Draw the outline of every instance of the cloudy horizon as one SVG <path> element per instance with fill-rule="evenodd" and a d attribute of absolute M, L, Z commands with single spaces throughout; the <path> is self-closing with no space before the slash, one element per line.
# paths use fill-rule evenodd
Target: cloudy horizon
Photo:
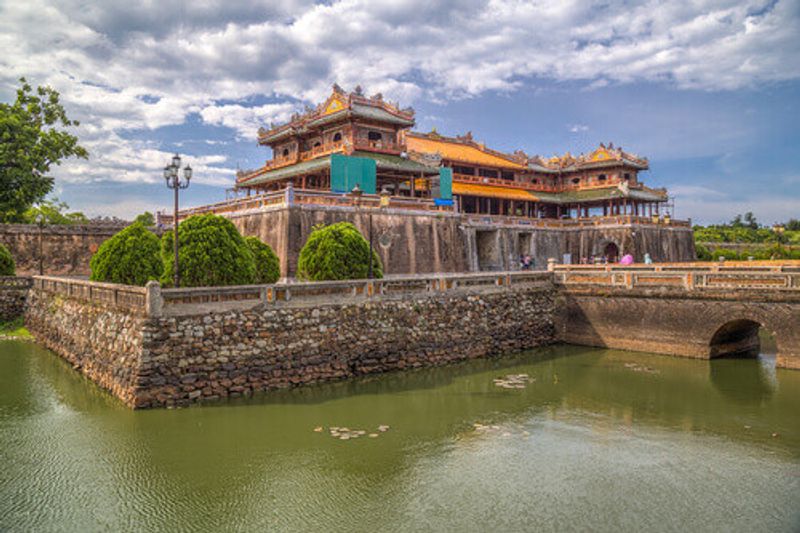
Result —
<path fill-rule="evenodd" d="M 175 151 L 194 166 L 196 181 L 186 193 L 186 206 L 222 200 L 238 168 L 255 168 L 270 155 L 254 141 L 258 127 L 287 120 L 292 113 L 324 100 L 334 82 L 350 90 L 357 85 L 416 109 L 417 129 L 453 135 L 469 131 L 495 149 L 544 155 L 584 152 L 609 141 L 650 159 L 651 170 L 643 177 L 647 185 L 667 187 L 676 198 L 676 216 L 705 223 L 726 221 L 738 213 L 752 210 L 763 224 L 800 217 L 800 109 L 800 1 L 631 2 L 478 0 L 444 2 L 343 0 L 317 4 L 303 0 L 280 2 L 140 2 L 107 1 L 93 5 L 76 0 L 19 2 L 0 0 L 0 99 L 13 100 L 19 77 L 58 89 L 70 117 L 82 123 L 74 130 L 90 153 L 89 161 L 71 160 L 54 169 L 56 195 L 87 214 L 127 217 L 170 205 L 159 171 Z"/>

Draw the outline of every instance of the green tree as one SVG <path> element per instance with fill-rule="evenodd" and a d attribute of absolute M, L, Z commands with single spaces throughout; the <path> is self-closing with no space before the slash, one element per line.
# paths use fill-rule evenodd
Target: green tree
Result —
<path fill-rule="evenodd" d="M 256 272 L 254 257 L 244 239 L 233 224 L 226 218 L 211 214 L 192 216 L 179 224 L 179 259 L 180 281 L 182 287 L 219 286 L 250 284 L 255 282 Z M 168 231 L 163 235 L 161 243 L 161 252 L 164 268 L 161 280 L 163 286 L 172 286 L 174 274 L 173 231 Z"/>
<path fill-rule="evenodd" d="M 122 230 L 104 242 L 90 260 L 91 280 L 132 285 L 143 286 L 150 280 L 157 280 L 162 272 L 163 266 L 159 252 L 160 248 L 159 238 L 141 224 L 136 223 Z"/>
<path fill-rule="evenodd" d="M 65 202 L 61 202 L 57 198 L 52 200 L 44 200 L 26 210 L 23 216 L 23 221 L 27 223 L 33 224 L 41 222 L 45 224 L 62 225 L 88 223 L 89 219 L 81 212 L 66 212 L 69 207 Z"/>
<path fill-rule="evenodd" d="M 353 224 L 346 222 L 341 222 L 332 225 L 315 227 L 301 251 L 298 260 L 298 278 L 315 281 L 328 280 L 359 279 L 367 278 L 369 265 L 369 244 Z M 373 267 L 373 277 L 378 278 L 383 277 L 382 265 L 377 254 L 373 251 L 372 257 Z"/>
<path fill-rule="evenodd" d="M 256 273 L 254 282 L 261 284 L 269 284 L 277 282 L 280 277 L 280 262 L 278 257 L 269 245 L 250 235 L 244 239 L 254 257 Z"/>
<path fill-rule="evenodd" d="M 37 87 L 35 93 L 25 79 L 21 78 L 22 87 L 17 90 L 17 97 L 15 103 L 0 103 L 0 222 L 19 222 L 28 208 L 35 203 L 40 202 L 52 191 L 54 179 L 48 175 L 52 165 L 59 165 L 63 159 L 74 156 L 87 159 L 87 151 L 79 145 L 77 137 L 59 129 L 78 125 L 77 121 L 70 120 L 59 100 L 59 93 L 50 87 Z"/>
<path fill-rule="evenodd" d="M 155 226 L 155 218 L 152 212 L 146 211 L 138 215 L 134 220 L 135 223 L 140 223 L 146 227 L 150 227 Z"/>
<path fill-rule="evenodd" d="M 15 263 L 13 258 L 10 252 L 4 245 L 0 244 L 0 276 L 15 276 Z"/>
<path fill-rule="evenodd" d="M 788 231 L 800 231 L 800 219 L 791 219 L 785 223 L 785 228 Z"/>

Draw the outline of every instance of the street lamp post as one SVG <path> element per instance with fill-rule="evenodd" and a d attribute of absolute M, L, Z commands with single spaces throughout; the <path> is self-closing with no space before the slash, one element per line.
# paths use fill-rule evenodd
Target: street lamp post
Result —
<path fill-rule="evenodd" d="M 36 221 L 38 225 L 38 270 L 40 277 L 44 272 L 43 237 L 43 229 L 45 221 L 45 215 L 41 212 L 36 215 Z"/>
<path fill-rule="evenodd" d="M 368 278 L 373 280 L 373 213 L 370 209 L 369 216 L 369 255 Z M 379 208 L 382 212 L 389 204 L 390 198 L 390 194 L 388 190 L 384 188 L 380 194 L 380 199 Z"/>
<path fill-rule="evenodd" d="M 179 249 L 178 235 L 179 190 L 184 189 L 188 187 L 192 176 L 192 168 L 187 164 L 183 170 L 183 181 L 179 172 L 181 163 L 181 159 L 179 155 L 175 154 L 172 159 L 170 164 L 164 167 L 163 174 L 167 187 L 174 191 L 173 239 L 174 247 L 174 287 L 179 287 L 180 280 L 179 271 L 178 253 Z"/>

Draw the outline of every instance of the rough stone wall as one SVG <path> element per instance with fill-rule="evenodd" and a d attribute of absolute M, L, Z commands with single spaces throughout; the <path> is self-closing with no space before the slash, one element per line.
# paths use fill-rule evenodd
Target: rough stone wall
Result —
<path fill-rule="evenodd" d="M 127 405 L 133 407 L 135 403 L 145 317 L 127 310 L 118 310 L 106 305 L 84 302 L 33 288 L 29 291 L 24 323 L 37 341 L 65 359 L 90 379 L 119 398 Z"/>
<path fill-rule="evenodd" d="M 493 293 L 376 301 L 357 304 L 294 308 L 257 308 L 253 310 L 183 317 L 167 317 L 151 320 L 145 328 L 139 386 L 136 396 L 136 407 L 171 406 L 245 395 L 258 391 L 396 370 L 435 365 L 514 352 L 554 342 L 554 296 L 552 288 L 522 288 Z"/>
<path fill-rule="evenodd" d="M 4 322 L 13 320 L 23 316 L 28 290 L 27 282 L 23 286 L 16 284 L 16 280 L 26 281 L 21 278 L 0 278 L 0 322 Z M 14 280 L 15 284 L 7 286 L 3 283 L 5 279 Z"/>
<path fill-rule="evenodd" d="M 150 317 L 105 305 L 57 295 L 34 287 L 30 291 L 25 324 L 40 343 L 61 356 L 97 384 L 111 392 L 129 406 L 138 408 L 181 405 L 249 394 L 253 392 L 395 370 L 434 365 L 513 352 L 554 342 L 554 286 L 547 284 L 425 295 L 406 295 L 346 304 L 274 307 L 262 305 L 248 309 L 184 316 Z"/>
<path fill-rule="evenodd" d="M 559 340 L 572 344 L 606 347 L 706 359 L 711 357 L 711 343 L 714 336 L 722 327 L 736 321 L 752 321 L 765 327 L 775 338 L 778 348 L 778 366 L 789 368 L 800 368 L 800 299 L 797 294 L 768 293 L 754 294 L 753 290 L 738 291 L 733 289 L 693 294 L 681 289 L 627 289 L 566 287 L 560 292 L 557 319 Z"/>
<path fill-rule="evenodd" d="M 90 274 L 89 263 L 92 255 L 104 241 L 123 228 L 125 226 L 88 226 L 57 225 L 43 227 L 41 233 L 41 244 L 44 274 L 85 276 Z M 17 224 L 0 224 L 0 242 L 8 248 L 14 258 L 18 275 L 39 274 L 40 242 L 40 229 L 37 225 Z"/>

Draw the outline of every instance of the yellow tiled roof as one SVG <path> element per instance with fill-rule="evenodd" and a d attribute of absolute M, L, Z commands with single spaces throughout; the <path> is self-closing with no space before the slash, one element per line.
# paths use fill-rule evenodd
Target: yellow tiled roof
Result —
<path fill-rule="evenodd" d="M 408 150 L 423 153 L 439 153 L 443 159 L 451 161 L 468 163 L 493 167 L 498 167 L 519 170 L 524 170 L 528 167 L 490 153 L 468 144 L 440 139 L 425 138 L 414 135 L 407 135 L 406 142 Z"/>
<path fill-rule="evenodd" d="M 484 185 L 462 183 L 453 181 L 452 190 L 453 194 L 497 198 L 515 200 L 534 201 L 539 200 L 534 194 L 523 189 Z"/>

